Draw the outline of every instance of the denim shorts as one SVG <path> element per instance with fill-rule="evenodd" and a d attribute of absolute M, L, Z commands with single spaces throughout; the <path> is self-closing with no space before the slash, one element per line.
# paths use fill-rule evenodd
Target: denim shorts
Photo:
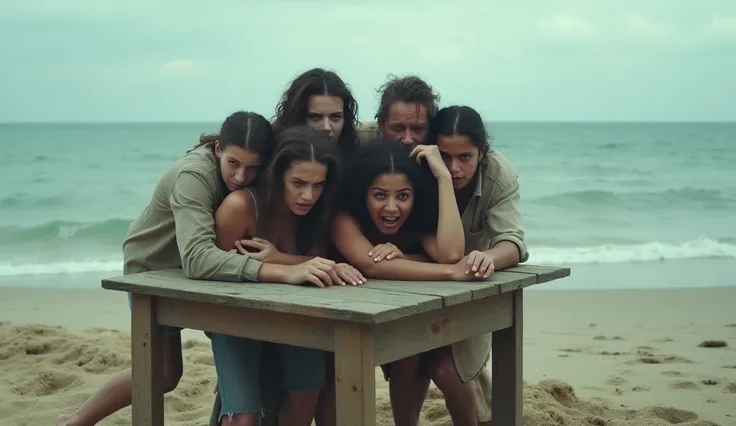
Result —
<path fill-rule="evenodd" d="M 288 391 L 317 390 L 325 385 L 325 352 L 320 350 L 289 345 L 266 342 L 214 333 L 207 333 L 210 338 L 218 381 L 217 385 L 221 406 L 218 421 L 227 415 L 250 413 L 262 413 L 262 408 L 260 389 L 260 361 L 263 344 L 274 345 L 281 361 L 284 385 Z"/>
<path fill-rule="evenodd" d="M 163 326 L 163 336 L 166 337 L 178 334 L 180 334 L 183 329 L 183 328 L 167 326 Z M 129 308 L 132 308 L 132 293 L 128 293 Z"/>

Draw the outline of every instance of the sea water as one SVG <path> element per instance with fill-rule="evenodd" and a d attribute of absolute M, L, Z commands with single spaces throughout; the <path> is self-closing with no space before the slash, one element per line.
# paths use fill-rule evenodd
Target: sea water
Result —
<path fill-rule="evenodd" d="M 571 266 L 574 271 L 570 278 L 555 283 L 554 288 L 616 288 L 736 285 L 736 123 L 488 123 L 493 145 L 509 159 L 519 175 L 523 210 L 531 264 Z M 200 134 L 216 131 L 219 123 L 104 123 L 95 124 L 0 124 L 0 285 L 99 286 L 99 277 L 120 275 L 122 266 L 121 245 L 130 223 L 150 199 L 158 178 L 174 161 L 197 143 Z"/>

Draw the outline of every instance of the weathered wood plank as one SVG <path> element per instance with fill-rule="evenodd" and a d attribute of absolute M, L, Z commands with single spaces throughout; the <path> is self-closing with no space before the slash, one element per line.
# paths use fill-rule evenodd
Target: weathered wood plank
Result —
<path fill-rule="evenodd" d="M 315 287 L 295 286 L 284 284 L 236 283 L 187 279 L 180 270 L 166 270 L 133 274 L 102 280 L 103 288 L 176 299 L 191 300 L 214 304 L 300 314 L 317 317 L 368 323 L 378 323 L 426 311 L 441 308 L 442 300 L 436 296 L 393 294 L 378 290 L 369 290 L 350 286 L 319 289 Z"/>
<path fill-rule="evenodd" d="M 483 284 L 476 283 L 454 282 L 447 282 L 427 281 L 425 282 L 415 281 L 368 280 L 362 287 L 370 289 L 390 290 L 407 294 L 415 294 L 436 296 L 442 298 L 444 305 L 447 306 L 466 302 L 472 300 L 472 293 L 478 286 Z"/>
<path fill-rule="evenodd" d="M 536 265 L 531 265 L 524 264 L 504 269 L 505 272 L 532 274 L 537 275 L 537 284 L 543 283 L 563 278 L 569 276 L 571 272 L 571 269 L 567 267 L 560 267 Z"/>
<path fill-rule="evenodd" d="M 375 360 L 374 337 L 371 327 L 364 325 L 337 323 L 335 327 L 335 376 L 336 398 L 336 426 L 374 426 L 376 422 L 375 405 L 376 401 L 375 382 Z"/>
<path fill-rule="evenodd" d="M 160 297 L 157 301 L 157 317 L 160 324 L 198 330 L 207 331 L 259 340 L 330 351 L 334 351 L 334 320 L 303 315 L 274 312 L 257 309 L 242 308 L 194 301 L 173 299 Z"/>
<path fill-rule="evenodd" d="M 488 333 L 497 330 L 512 327 L 512 293 L 505 293 L 494 297 L 480 299 L 457 305 L 450 306 L 438 311 L 427 312 L 386 323 L 375 325 L 376 353 L 375 358 L 379 365 L 460 341 L 470 337 Z"/>
<path fill-rule="evenodd" d="M 295 286 L 284 284 L 250 283 L 238 283 L 187 279 L 180 269 L 147 272 L 106 279 L 101 282 L 103 288 L 178 299 L 191 300 L 222 305 L 300 314 L 317 317 L 368 323 L 380 323 L 473 300 L 489 297 L 569 275 L 569 268 L 542 267 L 531 265 L 522 265 L 494 273 L 487 282 L 418 282 L 371 280 L 362 287 L 336 286 L 322 289 L 309 286 Z"/>
<path fill-rule="evenodd" d="M 366 302 L 365 300 L 349 300 L 333 299 L 296 294 L 289 290 L 296 290 L 296 286 L 290 286 L 286 284 L 253 284 L 229 283 L 217 281 L 175 280 L 158 277 L 152 273 L 144 273 L 152 275 L 150 277 L 133 274 L 118 278 L 103 280 L 101 287 L 105 288 L 174 299 L 188 300 L 227 306 L 306 315 L 321 318 L 326 318 L 364 323 L 376 323 L 415 314 L 417 310 L 416 305 L 400 306 Z M 326 289 L 312 288 L 310 292 L 317 293 Z"/>
<path fill-rule="evenodd" d="M 163 394 L 163 344 L 162 327 L 157 322 L 155 306 L 156 300 L 150 296 L 135 294 L 131 299 L 131 345 L 133 390 L 132 391 L 132 416 L 133 424 L 145 426 L 160 426 L 164 425 Z"/>
<path fill-rule="evenodd" d="M 445 307 L 474 300 L 489 297 L 497 294 L 504 293 L 536 284 L 537 279 L 535 273 L 508 273 L 504 271 L 495 272 L 487 281 L 473 281 L 469 282 L 457 281 L 404 281 L 382 280 L 370 280 L 362 287 L 372 289 L 382 289 L 405 293 L 441 297 Z"/>
<path fill-rule="evenodd" d="M 493 332 L 492 337 L 491 368 L 492 384 L 492 403 L 493 425 L 504 426 L 522 426 L 523 422 L 523 290 L 519 290 L 509 294 L 511 299 L 509 304 L 512 312 L 512 323 L 510 327 Z"/>

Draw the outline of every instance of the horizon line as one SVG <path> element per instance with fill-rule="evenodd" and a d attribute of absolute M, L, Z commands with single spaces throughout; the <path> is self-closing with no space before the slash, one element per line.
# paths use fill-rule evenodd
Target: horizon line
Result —
<path fill-rule="evenodd" d="M 588 119 L 578 120 L 536 120 L 514 119 L 509 119 L 505 120 L 484 120 L 485 123 L 517 123 L 540 124 L 652 124 L 732 124 L 736 123 L 736 119 L 732 120 L 686 120 L 676 119 L 654 120 L 592 120 Z M 18 121 L 0 121 L 0 125 L 35 124 L 216 124 L 222 122 L 218 120 L 153 120 L 120 120 L 116 121 L 108 120 L 91 120 L 87 121 L 77 120 L 39 121 L 31 120 L 22 120 Z M 366 120 L 360 120 L 361 123 L 370 122 L 374 122 L 375 118 Z"/>

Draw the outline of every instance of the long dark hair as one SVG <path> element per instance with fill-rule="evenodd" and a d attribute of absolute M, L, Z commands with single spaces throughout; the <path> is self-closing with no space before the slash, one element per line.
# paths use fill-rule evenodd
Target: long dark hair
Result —
<path fill-rule="evenodd" d="M 436 233 L 438 220 L 438 189 L 437 182 L 426 162 L 418 164 L 414 158 L 410 157 L 411 148 L 381 138 L 377 141 L 366 144 L 360 146 L 347 162 L 345 166 L 345 174 L 340 193 L 340 209 L 349 213 L 357 220 L 361 227 L 375 227 L 368 212 L 366 202 L 366 195 L 373 180 L 384 173 L 396 173 L 406 175 L 409 181 L 414 188 L 414 202 L 412 210 L 402 228 L 420 235 L 432 235 Z"/>
<path fill-rule="evenodd" d="M 479 113 L 471 107 L 460 105 L 454 105 L 440 109 L 431 124 L 428 133 L 427 144 L 436 145 L 440 136 L 466 136 L 474 146 L 478 148 L 482 157 L 480 161 L 478 169 L 481 170 L 487 166 L 487 154 L 492 139 L 487 130 L 483 120 Z"/>
<path fill-rule="evenodd" d="M 359 144 L 357 130 L 359 125 L 358 116 L 358 105 L 349 88 L 335 72 L 319 68 L 314 68 L 303 73 L 294 79 L 282 96 L 276 108 L 276 114 L 273 126 L 277 133 L 288 127 L 297 126 L 305 124 L 307 118 L 309 97 L 315 95 L 322 95 L 340 97 L 343 101 L 343 114 L 345 123 L 337 142 L 338 147 L 342 155 L 353 153 Z"/>
<path fill-rule="evenodd" d="M 342 171 L 339 151 L 329 137 L 305 125 L 286 128 L 276 134 L 276 147 L 271 161 L 263 173 L 261 186 L 258 191 L 263 195 L 263 209 L 259 217 L 258 229 L 266 229 L 266 235 L 270 236 L 278 225 L 272 220 L 284 202 L 284 189 L 283 176 L 295 161 L 315 161 L 323 164 L 328 168 L 325 185 L 320 197 L 307 215 L 300 217 L 297 227 L 296 246 L 302 254 L 315 247 L 319 250 L 325 250 L 329 228 L 333 215 L 333 207 L 339 187 Z"/>
<path fill-rule="evenodd" d="M 215 142 L 219 141 L 220 150 L 224 150 L 229 146 L 236 146 L 260 154 L 264 162 L 267 162 L 270 157 L 274 144 L 273 142 L 274 134 L 271 123 L 263 116 L 254 112 L 244 111 L 237 111 L 226 118 L 222 124 L 219 133 L 215 134 L 201 134 L 199 142 L 192 150 L 204 146 L 209 146 L 214 154 L 214 148 Z"/>

